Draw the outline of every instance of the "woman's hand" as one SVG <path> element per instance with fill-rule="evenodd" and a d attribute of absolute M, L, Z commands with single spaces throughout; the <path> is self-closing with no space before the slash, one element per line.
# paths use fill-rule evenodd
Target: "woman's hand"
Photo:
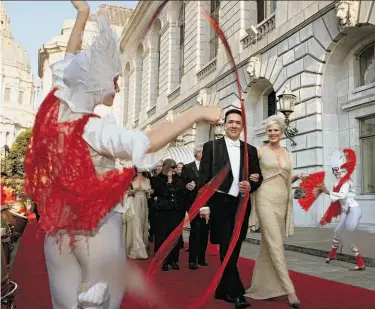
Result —
<path fill-rule="evenodd" d="M 259 180 L 260 175 L 258 174 L 252 174 L 249 176 L 249 180 L 254 182 L 258 182 Z"/>
<path fill-rule="evenodd" d="M 304 181 L 308 179 L 309 177 L 309 175 L 305 173 L 302 173 L 298 175 L 298 178 L 302 181 Z"/>
<path fill-rule="evenodd" d="M 90 10 L 89 7 L 88 3 L 85 1 L 71 1 L 74 7 L 79 11 L 88 11 Z"/>

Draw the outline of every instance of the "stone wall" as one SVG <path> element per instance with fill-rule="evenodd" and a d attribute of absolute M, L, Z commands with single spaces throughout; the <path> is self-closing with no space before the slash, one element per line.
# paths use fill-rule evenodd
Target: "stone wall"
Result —
<path fill-rule="evenodd" d="M 239 78 L 245 101 L 249 142 L 257 146 L 265 142 L 264 122 L 267 117 L 267 96 L 273 90 L 279 95 L 288 87 L 297 97 L 295 109 L 291 116 L 291 126 L 299 129 L 295 139 L 297 145 L 292 148 L 290 140 L 286 139 L 282 142 L 293 154 L 295 173 L 305 172 L 309 173 L 324 169 L 327 173 L 328 185 L 333 185 L 328 159 L 334 149 L 353 146 L 360 158 L 361 151 L 358 129 L 361 117 L 375 114 L 375 83 L 358 86 L 358 53 L 374 41 L 375 9 L 372 1 L 278 1 L 276 10 L 257 25 L 256 1 L 221 1 L 219 17 L 221 27 L 228 39 L 238 70 Z M 177 83 L 179 29 L 176 23 L 180 5 L 170 3 L 164 8 L 162 32 L 168 33 L 162 41 L 161 50 L 171 56 L 163 58 L 160 69 L 160 76 L 168 75 L 170 87 L 161 88 L 156 108 L 135 126 L 140 129 L 165 121 L 167 113 L 176 115 L 197 104 L 198 94 L 203 88 L 206 94 L 206 104 L 218 104 L 226 110 L 232 107 L 240 107 L 235 75 L 222 44 L 215 59 L 209 61 L 209 39 L 210 27 L 200 12 L 200 7 L 209 13 L 211 1 L 185 1 L 185 30 L 184 63 L 185 69 L 181 84 Z M 316 225 L 329 205 L 328 198 L 321 198 L 308 214 L 295 205 L 295 224 L 300 225 Z M 185 133 L 185 143 L 204 142 L 210 138 L 210 128 L 199 124 Z M 375 224 L 375 212 L 368 207 L 375 199 L 373 195 L 359 194 L 359 199 L 368 218 L 362 220 L 367 224 Z M 361 193 L 362 168 L 360 159 L 354 178 L 357 186 L 357 192 Z M 130 109 L 132 102 L 129 97 L 129 119 L 135 120 Z M 257 33 L 249 29 L 252 25 Z M 129 89 L 133 87 L 130 80 Z"/>

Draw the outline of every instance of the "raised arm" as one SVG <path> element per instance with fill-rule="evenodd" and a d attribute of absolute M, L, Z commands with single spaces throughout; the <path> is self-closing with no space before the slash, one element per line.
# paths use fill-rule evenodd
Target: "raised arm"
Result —
<path fill-rule="evenodd" d="M 150 146 L 147 150 L 147 153 L 152 153 L 157 151 L 167 145 L 171 141 L 181 134 L 194 124 L 194 123 L 204 121 L 210 124 L 215 124 L 220 120 L 221 114 L 221 109 L 216 106 L 211 106 L 207 107 L 198 107 L 192 108 L 187 111 L 170 123 L 164 123 L 157 126 L 146 133 L 150 141 Z"/>
<path fill-rule="evenodd" d="M 73 5 L 78 11 L 75 23 L 72 30 L 67 46 L 66 51 L 67 54 L 71 54 L 75 55 L 80 51 L 82 43 L 82 38 L 86 23 L 90 13 L 89 7 L 86 1 L 71 1 Z"/>

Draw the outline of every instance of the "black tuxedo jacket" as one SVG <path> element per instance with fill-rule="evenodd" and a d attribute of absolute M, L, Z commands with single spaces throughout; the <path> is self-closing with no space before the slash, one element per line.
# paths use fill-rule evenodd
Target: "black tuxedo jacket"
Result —
<path fill-rule="evenodd" d="M 196 165 L 195 161 L 194 161 L 184 165 L 181 175 L 185 186 L 185 190 L 186 204 L 187 210 L 189 210 L 195 199 L 198 191 L 198 184 L 199 172 L 196 166 Z M 195 189 L 191 191 L 187 189 L 186 190 L 186 185 L 193 181 L 194 181 L 196 185 Z"/>
<path fill-rule="evenodd" d="M 210 141 L 204 144 L 203 149 L 203 153 L 200 165 L 198 187 L 199 189 L 206 184 L 217 174 L 221 171 L 226 164 L 230 162 L 229 156 L 224 138 L 213 141 Z M 218 243 L 218 234 L 215 230 L 220 228 L 223 223 L 222 221 L 233 220 L 236 209 L 229 209 L 232 207 L 227 207 L 221 203 L 222 199 L 222 193 L 215 193 L 207 203 L 211 211 L 211 241 L 214 243 Z M 248 175 L 256 173 L 260 175 L 259 182 L 254 182 L 250 181 L 251 188 L 250 193 L 251 193 L 258 189 L 261 184 L 263 179 L 260 167 L 256 148 L 251 145 L 247 144 L 248 150 L 248 156 L 249 166 Z M 244 239 L 246 236 L 251 207 L 251 202 L 249 198 L 245 217 L 242 228 L 240 239 Z M 231 169 L 219 189 L 220 191 L 228 193 L 231 187 L 233 180 L 233 175 Z M 240 166 L 239 181 L 243 181 L 244 155 L 245 142 L 240 141 Z"/>

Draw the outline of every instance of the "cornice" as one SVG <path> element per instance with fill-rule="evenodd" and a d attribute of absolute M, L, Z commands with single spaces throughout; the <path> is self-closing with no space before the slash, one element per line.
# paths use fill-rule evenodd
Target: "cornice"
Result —
<path fill-rule="evenodd" d="M 122 33 L 120 41 L 120 49 L 123 53 L 127 46 L 133 46 L 137 41 L 140 42 L 145 38 L 139 36 L 145 31 L 145 30 L 149 22 L 159 6 L 163 1 L 140 1 L 129 21 L 125 27 Z"/>

